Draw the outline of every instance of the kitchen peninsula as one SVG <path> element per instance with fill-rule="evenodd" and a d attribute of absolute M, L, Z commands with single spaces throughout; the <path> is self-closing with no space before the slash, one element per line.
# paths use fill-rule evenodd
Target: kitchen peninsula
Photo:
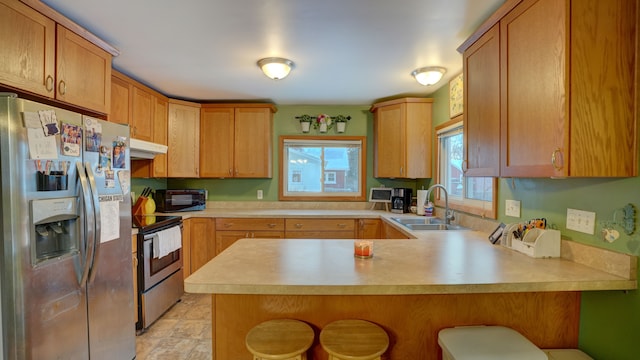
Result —
<path fill-rule="evenodd" d="M 417 231 L 415 240 L 374 240 L 374 256 L 370 260 L 353 257 L 353 240 L 251 239 L 239 240 L 185 280 L 186 292 L 212 294 L 213 359 L 251 359 L 244 346 L 244 337 L 250 328 L 262 321 L 274 318 L 291 318 L 303 320 L 310 324 L 318 335 L 323 326 L 336 319 L 358 318 L 372 321 L 382 326 L 390 336 L 390 347 L 386 354 L 391 359 L 438 359 L 441 353 L 437 343 L 437 332 L 444 327 L 464 325 L 504 325 L 516 329 L 541 348 L 576 348 L 578 343 L 581 291 L 623 290 L 636 288 L 636 257 L 624 255 L 614 261 L 623 265 L 621 271 L 604 271 L 563 258 L 551 259 L 535 259 L 490 243 L 482 233 L 471 231 Z M 313 359 L 327 359 L 316 338 L 311 352 Z M 581 250 L 566 241 L 562 251 L 580 257 Z"/>

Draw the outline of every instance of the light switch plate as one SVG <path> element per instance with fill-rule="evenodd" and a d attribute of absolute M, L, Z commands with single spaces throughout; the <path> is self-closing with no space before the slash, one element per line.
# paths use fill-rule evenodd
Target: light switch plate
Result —
<path fill-rule="evenodd" d="M 508 216 L 516 217 L 520 218 L 520 201 L 514 200 L 506 200 L 505 203 L 505 215 Z"/>
<path fill-rule="evenodd" d="M 567 211 L 566 228 L 572 230 L 578 231 L 584 233 L 593 235 L 595 230 L 595 212 L 591 212 L 579 210 L 568 208 Z"/>

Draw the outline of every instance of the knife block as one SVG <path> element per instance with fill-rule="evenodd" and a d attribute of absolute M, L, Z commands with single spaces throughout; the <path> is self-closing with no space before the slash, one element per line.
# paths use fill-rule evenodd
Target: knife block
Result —
<path fill-rule="evenodd" d="M 144 207 L 147 200 L 147 198 L 142 196 L 139 196 L 132 208 L 132 215 L 143 215 L 144 211 Z"/>

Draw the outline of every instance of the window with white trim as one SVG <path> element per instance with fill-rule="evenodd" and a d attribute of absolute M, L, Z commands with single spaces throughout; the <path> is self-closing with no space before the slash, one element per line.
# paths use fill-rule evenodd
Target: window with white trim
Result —
<path fill-rule="evenodd" d="M 497 191 L 496 179 L 491 177 L 465 177 L 462 166 L 465 154 L 464 148 L 463 121 L 453 120 L 436 127 L 437 141 L 438 145 L 437 150 L 437 182 L 445 186 L 448 192 L 450 208 L 495 219 L 496 215 L 495 207 Z M 440 206 L 444 206 L 444 197 L 440 196 L 435 202 Z"/>
<path fill-rule="evenodd" d="M 280 200 L 337 200 L 364 201 L 365 197 L 366 159 L 366 142 L 364 137 L 350 137 L 342 136 L 338 137 L 282 136 L 280 140 L 281 165 Z"/>

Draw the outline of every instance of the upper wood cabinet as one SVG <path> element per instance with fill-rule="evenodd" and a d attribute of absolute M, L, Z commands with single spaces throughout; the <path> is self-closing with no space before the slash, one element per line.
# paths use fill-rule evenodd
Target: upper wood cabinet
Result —
<path fill-rule="evenodd" d="M 0 0 L 0 41 L 5 60 L 0 62 L 0 83 L 39 95 L 59 100 L 100 113 L 107 114 L 110 108 L 110 100 L 111 54 L 21 2 L 8 0 Z"/>
<path fill-rule="evenodd" d="M 208 178 L 212 177 L 225 178 L 229 177 L 240 178 L 270 178 L 272 174 L 273 113 L 277 110 L 270 104 L 203 104 L 201 112 L 200 135 L 200 177 Z"/>
<path fill-rule="evenodd" d="M 108 121 L 127 125 L 131 125 L 131 97 L 132 87 L 130 82 L 124 75 L 112 70 L 111 85 L 111 110 L 108 117 Z"/>
<path fill-rule="evenodd" d="M 165 145 L 168 145 L 168 100 L 165 98 L 155 97 L 154 102 L 153 138 L 153 142 Z M 168 176 L 168 158 L 167 154 L 157 154 L 152 161 L 152 165 L 150 171 L 150 177 L 160 178 L 164 178 Z"/>
<path fill-rule="evenodd" d="M 154 110 L 156 101 L 153 94 L 140 87 L 134 85 L 132 88 L 132 99 L 131 103 L 132 107 L 131 112 L 132 114 L 130 126 L 131 136 L 136 139 L 148 141 L 153 141 Z"/>
<path fill-rule="evenodd" d="M 62 26 L 58 24 L 57 30 L 56 65 L 56 98 L 63 101 L 103 113 L 108 113 L 110 108 L 111 60 L 111 55 L 97 46 Z"/>
<path fill-rule="evenodd" d="M 374 104 L 370 111 L 374 113 L 374 176 L 381 178 L 431 178 L 432 108 L 433 99 L 419 98 L 404 98 Z"/>
<path fill-rule="evenodd" d="M 495 25 L 484 34 L 470 47 L 463 53 L 464 91 L 464 125 L 465 157 L 463 163 L 463 169 L 465 176 L 481 176 L 498 177 L 500 173 L 500 35 L 499 25 Z"/>
<path fill-rule="evenodd" d="M 168 172 L 168 177 L 176 177 L 193 178 L 199 176 L 199 150 L 200 128 L 200 104 L 177 100 L 169 99 L 168 106 L 168 152 L 167 156 Z"/>
<path fill-rule="evenodd" d="M 55 94 L 55 39 L 56 25 L 54 21 L 20 2 L 13 0 L 0 0 L 0 43 L 2 47 L 3 59 L 0 63 L 0 82 L 7 85 L 22 89 L 40 95 L 53 98 Z"/>
<path fill-rule="evenodd" d="M 501 96 L 501 177 L 621 177 L 637 175 L 637 120 L 635 115 L 636 95 L 636 32 L 637 2 L 633 0 L 608 1 L 592 0 L 571 1 L 545 0 L 524 0 L 500 20 Z"/>

